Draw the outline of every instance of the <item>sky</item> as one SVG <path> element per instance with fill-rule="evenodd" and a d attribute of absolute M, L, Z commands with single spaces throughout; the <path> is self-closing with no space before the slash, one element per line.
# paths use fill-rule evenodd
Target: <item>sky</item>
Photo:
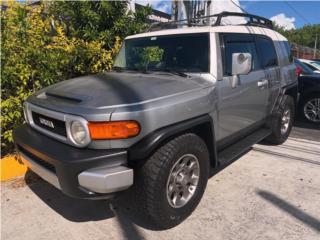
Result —
<path fill-rule="evenodd" d="M 274 21 L 280 26 L 281 26 L 288 30 L 302 27 L 307 24 L 320 24 L 320 1 L 281 1 L 240 1 L 241 7 L 250 13 L 265 17 Z M 136 0 L 136 2 L 145 5 L 151 3 L 152 7 L 156 9 L 164 12 L 171 13 L 171 1 L 155 0 Z M 221 0 L 216 3 L 219 4 L 224 4 Z"/>

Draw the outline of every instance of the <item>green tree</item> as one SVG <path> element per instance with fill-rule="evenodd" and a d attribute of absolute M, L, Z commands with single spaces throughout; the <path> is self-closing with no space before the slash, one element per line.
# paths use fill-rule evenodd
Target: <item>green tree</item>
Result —
<path fill-rule="evenodd" d="M 318 48 L 319 50 L 320 34 L 320 24 L 316 24 L 312 25 L 306 25 L 303 27 L 298 29 L 286 30 L 280 27 L 275 25 L 275 29 L 287 38 L 290 42 L 305 46 L 307 46 L 313 48 L 315 43 L 316 35 L 318 35 Z"/>
<path fill-rule="evenodd" d="M 127 11 L 128 1 L 55 1 L 50 6 L 50 13 L 65 24 L 66 31 L 68 36 L 80 38 L 86 40 L 97 40 L 102 41 L 105 45 L 105 47 L 111 48 L 114 41 L 114 36 L 118 36 L 122 39 L 129 35 L 138 33 L 147 27 L 146 18 L 151 12 L 151 8 L 150 6 L 135 12 Z"/>
<path fill-rule="evenodd" d="M 1 86 L 1 152 L 2 156 L 13 151 L 12 130 L 23 123 L 22 102 L 36 90 L 66 79 L 82 75 L 106 71 L 112 68 L 114 58 L 120 47 L 121 41 L 126 35 L 142 31 L 146 26 L 145 22 L 148 12 L 146 11 L 135 13 L 127 12 L 124 2 L 93 2 L 89 1 L 73 2 L 50 2 L 45 9 L 42 2 L 37 8 L 11 1 L 5 11 L 1 11 Z"/>

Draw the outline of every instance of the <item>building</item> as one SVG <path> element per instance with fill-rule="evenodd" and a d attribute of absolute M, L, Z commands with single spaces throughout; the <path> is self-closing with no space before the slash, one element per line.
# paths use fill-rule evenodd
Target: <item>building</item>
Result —
<path fill-rule="evenodd" d="M 293 43 L 292 42 L 291 49 L 291 50 L 293 57 L 304 59 L 320 59 L 320 50 L 312 48 L 305 46 L 300 45 Z"/>
<path fill-rule="evenodd" d="M 148 19 L 150 23 L 159 22 L 167 22 L 171 20 L 171 15 L 167 13 L 154 9 L 152 9 L 152 13 L 148 16 Z M 145 6 L 134 2 L 136 1 L 132 0 L 128 2 L 128 10 L 130 10 L 134 12 L 137 10 L 140 10 L 147 7 Z"/>
<path fill-rule="evenodd" d="M 192 0 L 188 1 L 174 0 L 172 2 L 172 20 L 181 20 L 194 18 L 218 14 L 224 11 L 235 12 L 243 12 L 243 11 L 238 0 L 226 0 L 222 1 L 220 0 Z M 239 23 L 239 19 L 234 19 L 233 20 L 231 16 L 229 19 L 231 23 L 234 22 Z"/>
<path fill-rule="evenodd" d="M 152 9 L 152 11 L 151 15 L 148 16 L 148 18 L 150 21 L 150 23 L 157 22 L 167 22 L 171 20 L 171 14 L 168 14 L 164 12 L 159 11 L 155 9 Z M 145 8 L 145 6 L 135 3 L 135 9 L 138 10 L 144 8 Z"/>

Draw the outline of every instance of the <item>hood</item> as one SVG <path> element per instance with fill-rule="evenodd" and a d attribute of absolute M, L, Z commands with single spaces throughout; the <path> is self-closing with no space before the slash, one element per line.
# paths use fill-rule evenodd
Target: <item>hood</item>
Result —
<path fill-rule="evenodd" d="M 188 78 L 165 73 L 156 73 L 148 74 L 125 72 L 112 72 L 108 73 L 81 77 L 61 82 L 46 88 L 35 94 L 27 101 L 50 109 L 68 113 L 83 112 L 87 113 L 102 110 L 111 112 L 116 108 L 120 106 L 143 103 L 143 102 L 156 100 L 178 94 L 180 94 L 202 88 L 209 84 L 205 79 L 195 76 Z"/>

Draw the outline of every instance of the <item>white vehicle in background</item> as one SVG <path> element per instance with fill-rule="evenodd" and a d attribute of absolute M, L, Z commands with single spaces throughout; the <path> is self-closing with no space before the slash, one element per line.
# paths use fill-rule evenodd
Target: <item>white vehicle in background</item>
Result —
<path fill-rule="evenodd" d="M 319 61 L 304 59 L 297 59 L 301 62 L 306 65 L 315 73 L 320 73 L 320 63 Z"/>

